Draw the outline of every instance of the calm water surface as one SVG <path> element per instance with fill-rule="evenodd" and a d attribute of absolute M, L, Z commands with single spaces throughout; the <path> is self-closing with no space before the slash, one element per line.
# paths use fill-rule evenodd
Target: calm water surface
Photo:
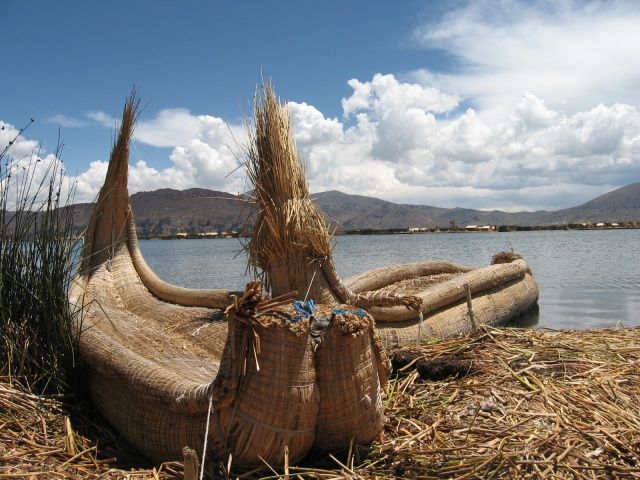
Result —
<path fill-rule="evenodd" d="M 617 325 L 618 321 L 626 325 L 640 325 L 640 230 L 601 230 L 597 231 L 555 231 L 492 233 L 476 233 L 350 236 L 337 236 L 334 257 L 338 272 L 344 278 L 375 268 L 401 263 L 443 259 L 473 266 L 487 266 L 493 254 L 499 251 L 512 249 L 521 254 L 529 264 L 540 287 L 539 311 L 531 313 L 518 321 L 519 325 L 561 328 L 590 328 Z M 166 281 L 188 287 L 242 289 L 248 278 L 245 274 L 246 256 L 238 239 L 188 240 L 140 241 L 140 246 L 149 265 Z"/>

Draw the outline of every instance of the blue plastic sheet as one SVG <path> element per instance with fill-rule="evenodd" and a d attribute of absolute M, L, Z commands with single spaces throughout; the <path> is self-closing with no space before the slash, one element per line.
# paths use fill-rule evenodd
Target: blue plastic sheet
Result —
<path fill-rule="evenodd" d="M 292 317 L 291 321 L 295 323 L 308 318 L 314 314 L 316 308 L 314 300 L 311 299 L 306 301 L 293 301 L 292 305 L 297 314 L 293 317 Z"/>

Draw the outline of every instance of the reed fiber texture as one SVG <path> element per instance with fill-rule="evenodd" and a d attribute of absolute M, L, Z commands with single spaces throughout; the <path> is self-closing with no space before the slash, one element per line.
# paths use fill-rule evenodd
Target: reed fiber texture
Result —
<path fill-rule="evenodd" d="M 286 106 L 280 103 L 271 85 L 267 82 L 263 92 L 257 91 L 254 100 L 254 124 L 247 123 L 248 138 L 246 170 L 258 208 L 258 213 L 248 249 L 250 265 L 263 280 L 274 296 L 296 290 L 302 295 L 312 286 L 311 298 L 324 300 L 323 294 L 329 291 L 319 274 L 314 286 L 310 279 L 318 273 L 319 261 L 331 255 L 330 234 L 323 215 L 310 198 L 303 165 L 298 159 L 293 140 L 289 114 Z"/>
<path fill-rule="evenodd" d="M 320 403 L 315 446 L 321 449 L 334 449 L 338 446 L 345 448 L 352 444 L 368 444 L 376 438 L 382 429 L 384 416 L 381 394 L 382 388 L 387 382 L 390 370 L 390 363 L 374 330 L 374 323 L 371 317 L 356 309 L 346 309 L 341 307 L 337 314 L 333 313 L 324 340 L 317 349 L 317 371 L 320 394 Z"/>

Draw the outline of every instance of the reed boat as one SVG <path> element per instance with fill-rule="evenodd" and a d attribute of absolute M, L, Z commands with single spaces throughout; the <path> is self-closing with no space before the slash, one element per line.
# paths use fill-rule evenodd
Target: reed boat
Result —
<path fill-rule="evenodd" d="M 346 305 L 316 305 L 312 302 L 296 302 L 292 293 L 276 298 L 263 297 L 260 282 L 251 282 L 243 292 L 181 288 L 164 282 L 148 267 L 139 249 L 127 187 L 129 144 L 139 103 L 133 95 L 125 105 L 120 131 L 112 151 L 106 177 L 86 231 L 79 269 L 70 288 L 70 302 L 82 311 L 78 321 L 80 358 L 87 368 L 88 389 L 93 403 L 108 421 L 139 451 L 156 462 L 182 459 L 184 446 L 195 450 L 202 459 L 232 461 L 234 468 L 251 468 L 268 464 L 275 467 L 300 460 L 312 447 L 330 450 L 348 447 L 352 440 L 365 445 L 380 433 L 384 418 L 381 394 L 389 374 L 390 365 L 371 316 L 357 307 Z"/>
<path fill-rule="evenodd" d="M 88 366 L 88 390 L 97 408 L 132 445 L 154 461 L 179 459 L 186 445 L 216 461 L 231 458 L 236 466 L 280 465 L 301 459 L 312 447 L 329 450 L 372 441 L 382 429 L 384 416 L 381 395 L 389 374 L 388 350 L 430 337 L 448 337 L 484 324 L 501 325 L 536 304 L 538 288 L 525 261 L 515 255 L 498 255 L 491 266 L 475 269 L 448 262 L 423 262 L 374 270 L 344 281 L 337 276 L 331 253 L 331 237 L 324 217 L 310 199 L 304 170 L 295 153 L 287 111 L 269 87 L 262 97 L 256 97 L 255 126 L 248 149 L 247 174 L 253 185 L 259 213 L 248 250 L 250 263 L 272 296 L 262 296 L 260 283 L 252 283 L 242 292 L 182 288 L 163 281 L 147 265 L 140 251 L 127 186 L 129 145 L 139 104 L 134 95 L 127 101 L 105 179 L 85 234 L 80 265 L 70 290 L 70 302 L 82 310 L 79 323 L 81 360 Z"/>

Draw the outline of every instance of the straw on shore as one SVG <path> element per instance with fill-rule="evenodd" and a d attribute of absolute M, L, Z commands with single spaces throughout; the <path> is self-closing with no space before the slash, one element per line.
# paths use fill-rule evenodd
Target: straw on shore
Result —
<path fill-rule="evenodd" d="M 70 400 L 70 396 L 58 395 L 44 397 L 29 393 L 27 389 L 9 377 L 0 377 L 0 478 L 32 479 L 43 478 L 61 478 L 74 480 L 87 479 L 158 479 L 181 478 L 182 467 L 178 464 L 168 464 L 158 467 L 126 469 L 128 465 L 144 465 L 144 459 L 131 452 L 111 430 L 102 423 L 90 421 Z M 92 440 L 78 431 L 80 427 L 92 433 Z"/>
<path fill-rule="evenodd" d="M 581 479 L 640 478 L 640 328 L 622 328 L 585 331 L 562 331 L 485 328 L 476 334 L 402 350 L 396 358 L 396 368 L 414 358 L 387 388 L 385 435 L 366 452 L 354 445 L 347 453 L 306 462 L 305 466 L 287 466 L 289 478 L 452 478 L 456 479 L 527 478 L 570 478 Z M 108 470 L 108 465 L 93 461 L 95 449 L 88 443 L 76 446 L 76 455 L 84 449 L 88 451 L 75 458 L 65 445 L 64 415 L 59 403 L 20 394 L 4 385 L 0 392 L 0 458 L 0 477 L 10 473 L 19 477 L 42 471 L 42 463 L 51 471 L 65 472 L 71 478 L 90 478 Z M 136 471 L 137 478 L 168 478 L 181 472 L 177 466 L 169 465 L 154 473 L 150 470 Z M 259 477 L 284 478 L 284 472 L 272 472 L 265 467 L 264 471 L 239 478 Z M 447 370 L 459 375 L 437 380 L 422 379 L 421 375 L 430 378 Z"/>
<path fill-rule="evenodd" d="M 466 360 L 471 371 L 461 379 L 451 378 L 444 381 L 422 381 L 417 370 L 388 387 L 386 439 L 376 447 L 370 461 L 356 471 L 362 475 L 437 478 L 640 478 L 640 329 L 611 329 L 571 332 L 486 328 L 483 333 L 438 343 L 420 349 L 419 353 L 430 359 Z"/>

